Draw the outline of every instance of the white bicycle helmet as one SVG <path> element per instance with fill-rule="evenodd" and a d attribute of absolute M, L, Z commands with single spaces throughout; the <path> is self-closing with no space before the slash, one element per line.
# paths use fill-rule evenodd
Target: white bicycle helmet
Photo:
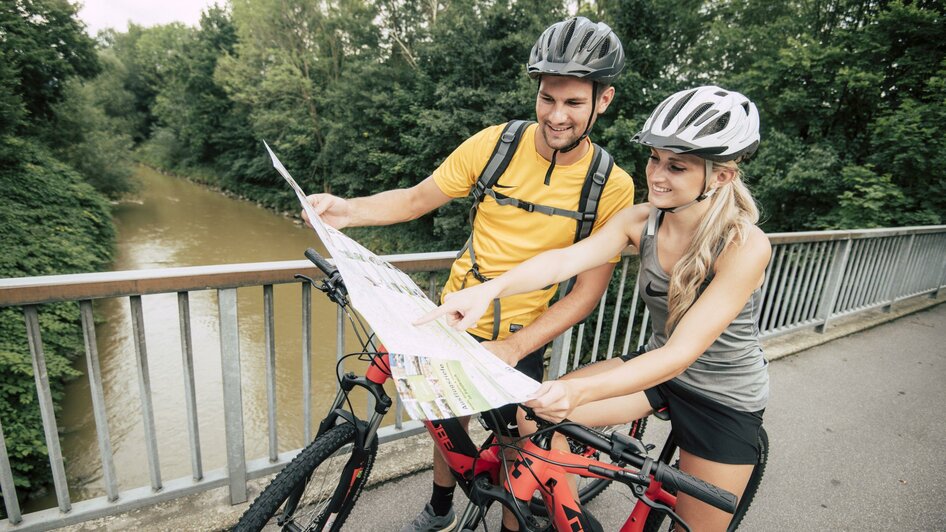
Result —
<path fill-rule="evenodd" d="M 665 99 L 649 117 L 641 130 L 631 140 L 650 147 L 668 150 L 676 153 L 697 155 L 705 160 L 705 186 L 701 194 L 689 202 L 672 208 L 659 208 L 668 213 L 678 212 L 713 195 L 716 189 L 709 188 L 714 162 L 738 161 L 746 159 L 756 151 L 760 140 L 758 109 L 748 98 L 738 92 L 728 91 L 717 86 L 703 86 L 678 92 Z"/>
<path fill-rule="evenodd" d="M 744 95 L 715 86 L 705 86 L 678 92 L 664 100 L 650 116 L 639 133 L 631 140 L 647 146 L 682 153 L 693 154 L 712 161 L 719 162 L 745 159 L 755 152 L 759 143 L 759 115 L 756 106 Z"/>

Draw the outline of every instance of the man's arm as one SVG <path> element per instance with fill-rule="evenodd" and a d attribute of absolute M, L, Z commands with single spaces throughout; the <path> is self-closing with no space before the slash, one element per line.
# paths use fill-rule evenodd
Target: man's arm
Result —
<path fill-rule="evenodd" d="M 552 340 L 574 324 L 586 317 L 594 309 L 609 284 L 615 263 L 607 263 L 578 274 L 573 290 L 565 297 L 553 304 L 532 323 L 503 340 L 484 344 L 490 351 L 509 364 L 514 366 L 521 359 Z"/>
<path fill-rule="evenodd" d="M 342 198 L 328 194 L 315 194 L 308 196 L 308 200 L 324 222 L 337 229 L 348 227 L 389 225 L 412 220 L 417 218 L 443 205 L 453 198 L 442 192 L 432 176 L 411 188 L 389 190 L 371 196 L 349 199 Z M 308 223 L 308 217 L 303 210 L 303 219 Z"/>

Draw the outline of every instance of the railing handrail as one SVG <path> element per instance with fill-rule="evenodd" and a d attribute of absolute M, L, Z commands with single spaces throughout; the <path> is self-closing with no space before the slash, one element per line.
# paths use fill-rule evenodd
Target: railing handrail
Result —
<path fill-rule="evenodd" d="M 56 302 L 199 290 L 232 288 L 297 282 L 294 274 L 303 274 L 317 279 L 323 274 L 307 260 L 282 261 L 148 269 L 28 277 L 0 279 L 0 307 L 49 303 Z M 425 272 L 449 267 L 457 252 L 430 252 L 426 253 L 390 255 L 383 257 L 406 272 Z"/>
<path fill-rule="evenodd" d="M 151 294 L 289 283 L 295 282 L 294 275 L 299 273 L 317 278 L 322 274 L 307 260 L 282 261 L 149 269 L 0 279 L 0 307 Z M 771 244 L 831 241 L 946 232 L 946 225 L 784 233 L 768 234 Z M 387 255 L 384 259 L 406 272 L 426 272 L 449 268 L 456 256 L 456 251 L 433 252 Z M 635 247 L 627 247 L 621 255 L 632 256 L 637 254 Z"/>

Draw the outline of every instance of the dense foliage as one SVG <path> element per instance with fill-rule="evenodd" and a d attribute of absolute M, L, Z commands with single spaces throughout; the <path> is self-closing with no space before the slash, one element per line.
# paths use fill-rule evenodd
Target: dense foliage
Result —
<path fill-rule="evenodd" d="M 106 103 L 117 101 L 113 80 L 121 63 L 100 61 L 93 41 L 76 18 L 76 7 L 60 0 L 19 0 L 0 3 L 0 247 L 0 278 L 96 271 L 110 260 L 115 233 L 105 194 L 116 195 L 129 188 L 127 175 L 131 142 Z M 0 308 L 0 418 L 19 496 L 44 489 L 50 479 L 46 446 L 35 390 L 32 362 L 21 308 Z M 84 350 L 77 305 L 43 305 L 38 312 L 51 391 L 56 405 L 61 401 L 65 381 L 78 375 L 71 362 Z"/>
<path fill-rule="evenodd" d="M 539 31 L 577 6 L 572 2 L 457 0 L 442 1 L 340 0 L 327 2 L 234 0 L 225 8 L 207 9 L 198 29 L 174 24 L 107 35 L 103 44 L 126 66 L 123 87 L 134 95 L 143 156 L 154 164 L 183 174 L 212 176 L 203 179 L 282 210 L 295 210 L 294 200 L 267 164 L 260 140 L 267 140 L 306 189 L 352 196 L 413 185 L 426 176 L 461 140 L 482 127 L 515 117 L 532 117 L 535 86 L 522 72 L 528 51 Z M 610 23 L 625 42 L 629 68 L 617 84 L 618 98 L 593 135 L 640 179 L 644 156 L 628 139 L 652 108 L 671 92 L 701 83 L 714 83 L 747 93 L 761 107 L 764 141 L 758 157 L 744 168 L 763 208 L 765 230 L 778 231 L 941 223 L 946 210 L 943 189 L 944 120 L 943 93 L 946 51 L 943 3 L 874 0 L 718 1 L 684 0 L 673 3 L 673 17 L 659 0 L 601 0 L 576 4 L 583 14 Z M 393 228 L 361 231 L 357 236 L 383 253 L 458 247 L 466 231 L 461 200 L 413 223 Z"/>

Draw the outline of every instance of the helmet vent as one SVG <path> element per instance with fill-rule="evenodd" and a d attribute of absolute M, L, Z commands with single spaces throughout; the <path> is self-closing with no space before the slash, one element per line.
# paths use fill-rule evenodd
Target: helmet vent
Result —
<path fill-rule="evenodd" d="M 662 128 L 666 128 L 678 114 L 680 111 L 693 96 L 696 92 L 696 90 L 691 91 L 679 100 L 677 102 L 670 110 L 667 115 L 662 125 Z"/>
<path fill-rule="evenodd" d="M 749 102 L 747 101 L 741 104 L 742 108 L 745 110 L 747 117 L 750 113 L 749 106 Z"/>
<path fill-rule="evenodd" d="M 599 58 L 604 58 L 610 50 L 610 41 L 608 40 L 604 40 L 600 48 Z"/>
<path fill-rule="evenodd" d="M 593 35 L 595 33 L 592 31 L 588 31 L 584 36 L 581 41 L 578 48 L 580 50 L 584 50 L 587 44 Z"/>
<path fill-rule="evenodd" d="M 560 53 L 564 54 L 568 45 L 572 39 L 577 19 L 571 19 L 567 25 L 565 29 L 565 34 L 562 40 L 561 48 Z"/>
<path fill-rule="evenodd" d="M 703 103 L 705 104 L 701 105 L 689 115 L 680 128 L 681 130 L 689 126 L 697 120 L 704 112 L 712 107 L 712 104 L 708 103 Z"/>
<path fill-rule="evenodd" d="M 717 96 L 724 97 L 728 96 L 728 92 L 722 91 L 718 91 L 714 93 Z"/>
<path fill-rule="evenodd" d="M 695 138 L 698 138 L 716 133 L 723 130 L 728 124 L 730 117 L 730 113 L 726 112 L 713 121 L 706 125 Z"/>

